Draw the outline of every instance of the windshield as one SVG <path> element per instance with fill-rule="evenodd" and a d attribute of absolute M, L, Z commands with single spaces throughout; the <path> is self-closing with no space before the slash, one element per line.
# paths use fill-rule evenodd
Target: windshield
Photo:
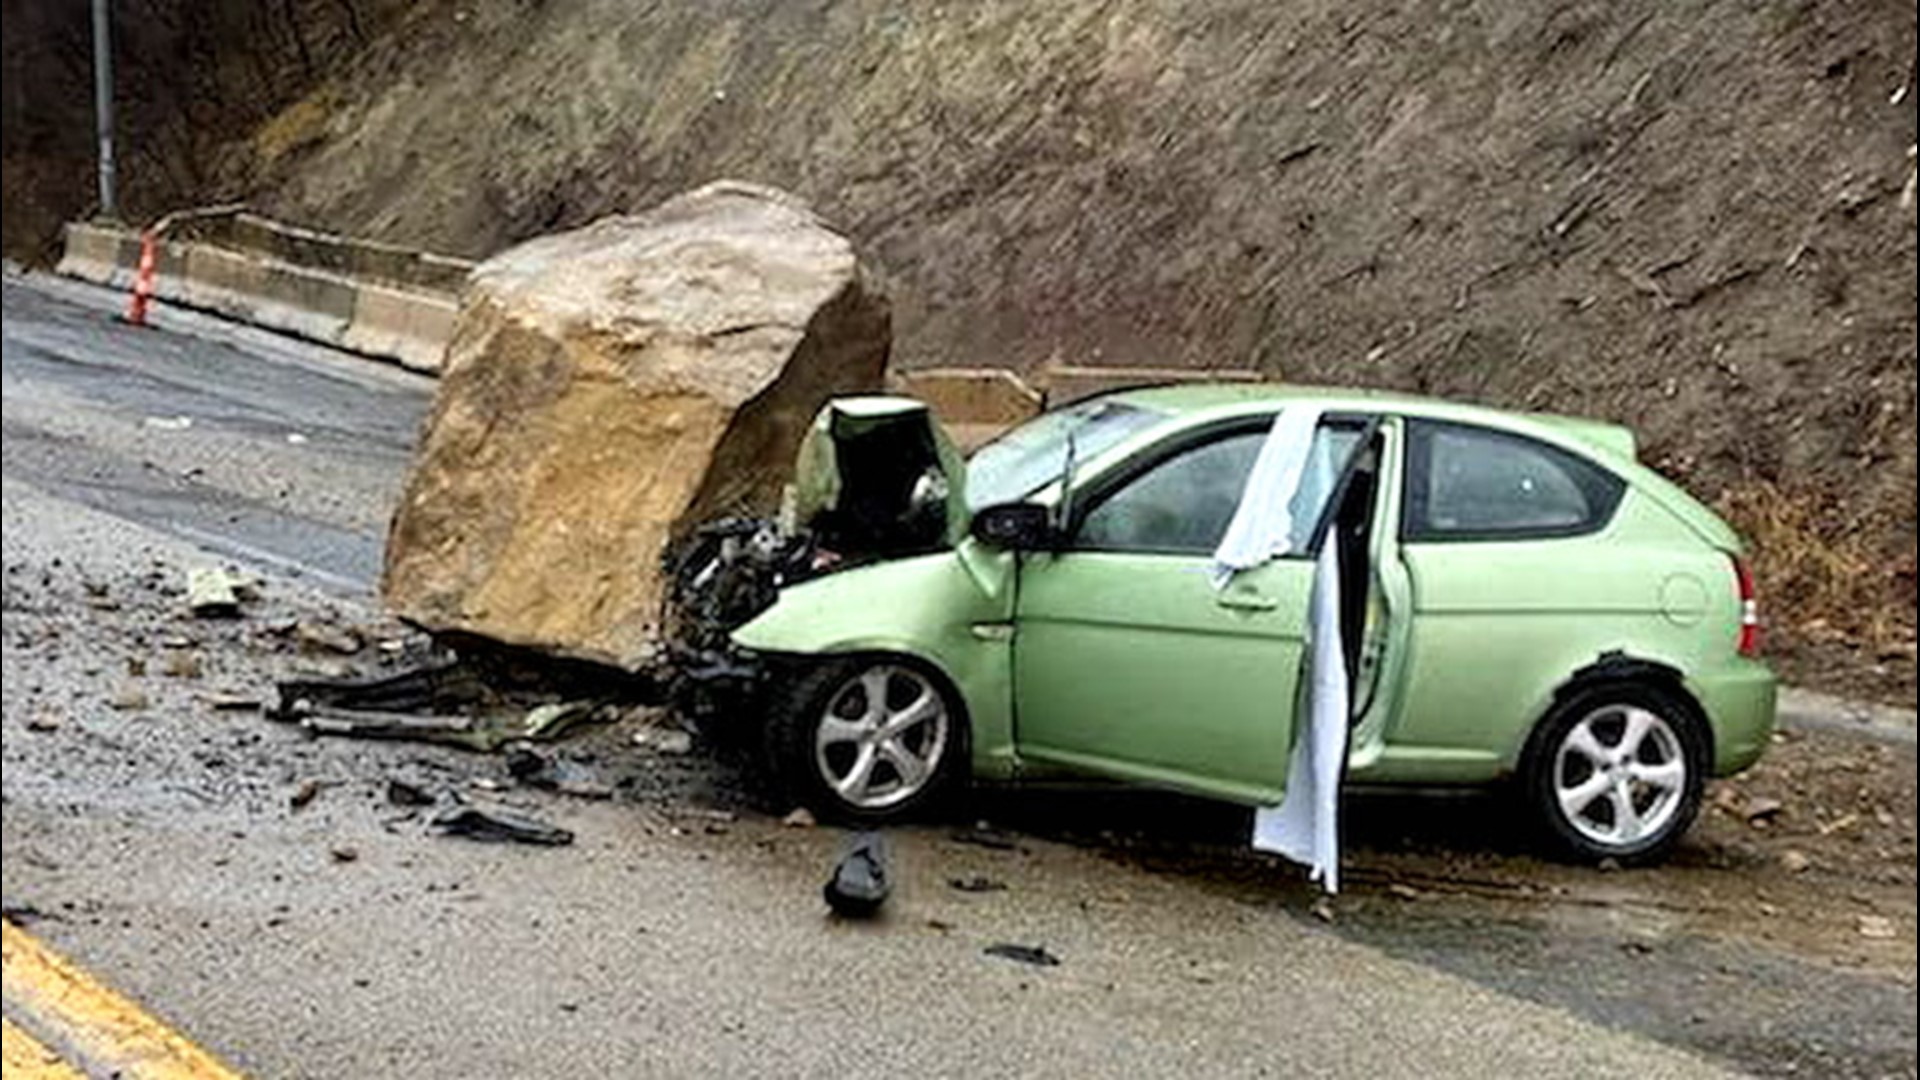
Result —
<path fill-rule="evenodd" d="M 1069 435 L 1073 440 L 1075 458 L 1080 462 L 1090 461 L 1133 434 L 1165 419 L 1167 414 L 1106 399 L 1094 399 L 1038 416 L 977 450 L 969 460 L 965 487 L 970 510 L 1024 499 L 1059 478 L 1065 468 Z"/>

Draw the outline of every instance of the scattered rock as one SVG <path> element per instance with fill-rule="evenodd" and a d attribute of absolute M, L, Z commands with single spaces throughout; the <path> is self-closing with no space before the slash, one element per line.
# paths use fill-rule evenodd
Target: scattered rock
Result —
<path fill-rule="evenodd" d="M 193 419 L 189 416 L 179 415 L 170 417 L 148 416 L 143 418 L 143 426 L 149 429 L 164 431 L 184 431 L 190 429 L 193 425 Z"/>
<path fill-rule="evenodd" d="M 332 860 L 337 863 L 350 863 L 358 860 L 359 854 L 356 848 L 344 845 L 330 847 L 329 854 Z"/>
<path fill-rule="evenodd" d="M 983 951 L 985 955 L 1006 959 L 1034 966 L 1048 967 L 1059 966 L 1063 961 L 1043 946 L 1035 946 L 1006 943 L 997 943 L 986 947 Z"/>
<path fill-rule="evenodd" d="M 691 752 L 693 745 L 692 736 L 687 732 L 676 728 L 658 727 L 648 727 L 634 733 L 632 741 L 635 746 L 651 750 L 657 753 L 669 755 L 683 755 Z"/>
<path fill-rule="evenodd" d="M 187 584 L 187 606 L 194 616 L 202 618 L 224 618 L 237 616 L 240 612 L 240 597 L 236 589 L 242 579 L 219 568 L 200 567 L 189 570 Z"/>
<path fill-rule="evenodd" d="M 159 637 L 158 644 L 162 647 L 168 649 L 189 649 L 197 644 L 196 640 L 189 635 L 178 633 L 169 633 Z"/>
<path fill-rule="evenodd" d="M 356 631 L 321 624 L 302 622 L 298 626 L 294 636 L 302 653 L 349 655 L 357 654 L 364 646 L 364 641 Z"/>
<path fill-rule="evenodd" d="M 1892 919 L 1886 916 L 1874 914 L 1863 914 L 1858 917 L 1858 932 L 1861 937 L 1876 940 L 1888 940 L 1897 937 L 1897 928 Z"/>
<path fill-rule="evenodd" d="M 982 875 L 948 879 L 949 886 L 958 891 L 970 893 L 987 893 L 1007 890 L 1008 886 L 1004 883 Z"/>
<path fill-rule="evenodd" d="M 34 716 L 27 721 L 26 727 L 29 732 L 49 733 L 59 730 L 61 726 L 59 719 L 49 715 L 42 714 Z"/>
<path fill-rule="evenodd" d="M 1310 910 L 1313 916 L 1324 922 L 1331 923 L 1336 922 L 1336 912 L 1330 899 L 1323 897 L 1315 901 Z"/>
<path fill-rule="evenodd" d="M 147 665 L 145 659 L 140 657 L 127 657 L 125 664 L 127 675 L 131 677 L 144 677 L 147 673 Z"/>
<path fill-rule="evenodd" d="M 1419 890 L 1409 885 L 1397 882 L 1388 885 L 1388 892 L 1395 897 L 1405 900 L 1417 900 L 1421 898 L 1422 894 Z"/>
<path fill-rule="evenodd" d="M 1757 796 L 1747 800 L 1744 809 L 1744 816 L 1748 823 L 1757 828 L 1766 828 L 1777 818 L 1784 815 L 1786 807 L 1782 801 L 1767 797 Z"/>
<path fill-rule="evenodd" d="M 289 796 L 289 805 L 291 810 L 299 811 L 314 801 L 322 790 L 322 785 L 318 780 L 309 779 L 301 782 Z"/>
<path fill-rule="evenodd" d="M 1803 852 L 1796 850 L 1787 850 L 1780 855 L 1780 864 L 1788 873 L 1797 874 L 1807 871 L 1812 865 L 1811 859 Z"/>
<path fill-rule="evenodd" d="M 782 825 L 791 828 L 813 828 L 817 823 L 813 814 L 803 806 L 793 810 L 782 818 Z"/>
<path fill-rule="evenodd" d="M 137 685 L 127 684 L 119 688 L 108 700 L 109 707 L 118 711 L 139 711 L 147 709 L 151 704 L 146 692 Z"/>
<path fill-rule="evenodd" d="M 884 837 L 877 833 L 863 832 L 851 838 L 845 851 L 823 889 L 823 896 L 833 913 L 848 918 L 869 918 L 876 914 L 889 895 L 888 850 Z"/>
<path fill-rule="evenodd" d="M 200 679 L 204 672 L 203 660 L 199 652 L 185 651 L 175 651 L 167 654 L 162 664 L 162 673 L 168 677 L 188 679 Z"/>

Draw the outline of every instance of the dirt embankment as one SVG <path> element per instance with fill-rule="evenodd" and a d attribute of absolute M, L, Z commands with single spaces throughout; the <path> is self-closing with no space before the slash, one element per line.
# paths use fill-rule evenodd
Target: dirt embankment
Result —
<path fill-rule="evenodd" d="M 1778 645 L 1792 677 L 1913 700 L 1915 412 L 1914 9 L 1908 2 L 1628 3 L 1097 3 L 907 7 L 865 1 L 803 6 L 774 0 L 654 7 L 587 0 L 571 4 L 406 5 L 261 124 L 229 126 L 204 199 L 245 194 L 272 213 L 471 256 L 618 209 L 639 208 L 721 174 L 778 184 L 813 200 L 895 276 L 897 354 L 905 363 L 1253 363 L 1291 378 L 1372 384 L 1627 420 L 1642 434 L 1647 459 L 1724 506 L 1757 541 Z"/>

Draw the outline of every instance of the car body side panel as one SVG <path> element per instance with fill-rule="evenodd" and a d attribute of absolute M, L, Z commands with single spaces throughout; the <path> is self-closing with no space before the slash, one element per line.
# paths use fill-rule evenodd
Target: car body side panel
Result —
<path fill-rule="evenodd" d="M 1086 551 L 1033 557 L 1023 566 L 1016 616 L 1016 736 L 1022 757 L 1250 804 L 1278 802 L 1285 787 L 1313 563 L 1285 558 L 1242 572 L 1222 591 L 1213 587 L 1205 557 Z"/>
<path fill-rule="evenodd" d="M 782 590 L 778 603 L 733 633 L 735 643 L 768 654 L 826 655 L 880 652 L 913 657 L 935 668 L 955 686 L 966 704 L 971 728 L 974 775 L 995 779 L 1011 777 L 1015 765 L 1011 708 L 1011 614 L 1014 557 L 964 540 L 955 550 L 847 570 Z"/>
<path fill-rule="evenodd" d="M 1758 666 L 1735 655 L 1739 607 L 1728 554 L 1707 546 L 1665 507 L 1630 488 L 1609 527 L 1591 536 L 1514 542 L 1408 543 L 1402 549 L 1414 585 L 1415 609 L 1405 701 L 1381 759 L 1356 775 L 1356 780 L 1483 783 L 1513 769 L 1533 726 L 1550 708 L 1558 690 L 1571 675 L 1611 652 L 1668 665 L 1714 688 L 1730 673 Z M 1762 723 L 1731 688 L 1714 697 L 1729 703 L 1721 716 L 1703 699 L 1720 744 L 1723 725 L 1749 731 Z"/>

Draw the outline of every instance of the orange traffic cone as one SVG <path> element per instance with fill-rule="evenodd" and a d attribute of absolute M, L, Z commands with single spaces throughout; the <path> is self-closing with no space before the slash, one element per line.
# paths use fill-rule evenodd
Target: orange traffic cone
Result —
<path fill-rule="evenodd" d="M 129 305 L 124 321 L 132 326 L 145 326 L 147 314 L 154 291 L 157 256 L 157 242 L 153 230 L 144 230 L 141 236 L 141 249 Z"/>

